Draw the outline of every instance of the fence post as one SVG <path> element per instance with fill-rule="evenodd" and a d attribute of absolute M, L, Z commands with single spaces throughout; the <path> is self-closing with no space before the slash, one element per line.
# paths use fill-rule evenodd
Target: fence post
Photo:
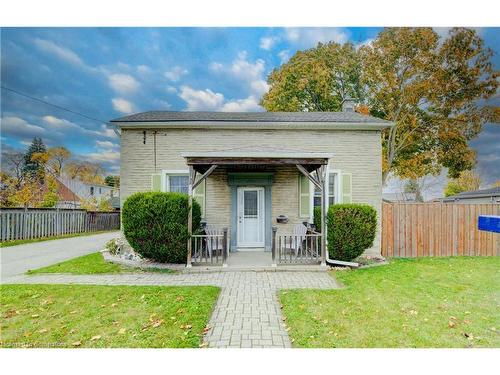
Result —
<path fill-rule="evenodd" d="M 27 239 L 27 225 L 28 221 L 27 214 L 27 210 L 28 210 L 26 206 L 24 207 L 23 218 L 23 234 L 22 239 Z"/>
<path fill-rule="evenodd" d="M 272 267 L 276 267 L 277 266 L 276 261 L 276 239 L 277 227 L 273 225 L 272 230 Z"/>
<path fill-rule="evenodd" d="M 228 247 L 228 228 L 224 226 L 223 231 L 223 267 L 227 267 L 227 263 Z"/>

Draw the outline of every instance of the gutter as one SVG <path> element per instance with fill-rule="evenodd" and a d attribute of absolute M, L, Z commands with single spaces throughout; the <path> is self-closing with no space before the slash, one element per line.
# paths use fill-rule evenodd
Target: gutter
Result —
<path fill-rule="evenodd" d="M 268 130 L 291 129 L 318 130 L 382 130 L 394 126 L 392 122 L 380 123 L 350 122 L 257 122 L 219 121 L 180 121 L 158 122 L 151 121 L 125 122 L 111 122 L 111 124 L 123 129 L 150 129 L 154 128 L 175 129 L 257 129 Z"/>

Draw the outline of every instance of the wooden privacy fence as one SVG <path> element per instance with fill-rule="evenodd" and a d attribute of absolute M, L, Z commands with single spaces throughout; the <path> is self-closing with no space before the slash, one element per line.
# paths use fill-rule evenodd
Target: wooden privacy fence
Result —
<path fill-rule="evenodd" d="M 1 229 L 0 236 L 2 241 L 26 239 L 32 239 L 77 233 L 119 229 L 120 227 L 120 212 L 96 212 L 72 209 L 40 209 L 6 208 L 0 210 L 0 219 Z"/>
<path fill-rule="evenodd" d="M 382 203 L 382 255 L 388 257 L 462 256 L 487 256 L 500 255 L 500 234 L 482 231 L 477 230 L 479 215 L 500 215 L 500 204 L 463 204 L 441 203 Z"/>

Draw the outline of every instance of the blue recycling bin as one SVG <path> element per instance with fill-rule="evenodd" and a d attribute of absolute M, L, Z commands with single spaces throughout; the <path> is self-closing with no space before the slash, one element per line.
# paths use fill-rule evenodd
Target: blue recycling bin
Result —
<path fill-rule="evenodd" d="M 491 232 L 500 233 L 500 216 L 492 215 L 479 215 L 478 220 L 478 229 L 483 231 L 487 231 Z"/>

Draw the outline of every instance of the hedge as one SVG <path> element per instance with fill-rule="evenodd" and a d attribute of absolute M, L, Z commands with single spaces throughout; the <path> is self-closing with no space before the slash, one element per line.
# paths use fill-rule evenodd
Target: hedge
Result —
<path fill-rule="evenodd" d="M 377 213 L 375 209 L 369 205 L 355 204 L 337 204 L 329 207 L 326 224 L 327 226 L 327 232 L 328 250 L 330 258 L 345 261 L 350 261 L 361 255 L 364 251 L 372 246 L 376 235 L 377 219 Z"/>
<path fill-rule="evenodd" d="M 122 213 L 122 224 L 125 237 L 134 250 L 143 257 L 159 262 L 174 263 L 185 263 L 187 259 L 187 245 L 189 238 L 187 223 L 189 208 L 187 195 L 179 193 L 148 192 L 132 194 L 124 203 Z M 200 228 L 201 212 L 199 204 L 193 200 L 193 229 Z"/>

